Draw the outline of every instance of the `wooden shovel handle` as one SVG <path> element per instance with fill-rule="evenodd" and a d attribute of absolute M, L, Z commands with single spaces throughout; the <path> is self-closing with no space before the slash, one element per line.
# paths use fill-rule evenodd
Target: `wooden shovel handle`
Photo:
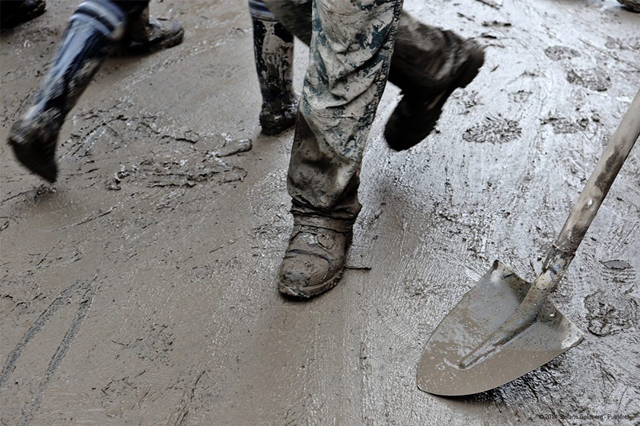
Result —
<path fill-rule="evenodd" d="M 547 255 L 544 265 L 543 270 L 552 269 L 557 276 L 556 284 L 566 270 L 597 212 L 634 144 L 640 135 L 640 90 L 633 100 L 629 109 L 625 115 L 600 159 L 553 246 Z"/>

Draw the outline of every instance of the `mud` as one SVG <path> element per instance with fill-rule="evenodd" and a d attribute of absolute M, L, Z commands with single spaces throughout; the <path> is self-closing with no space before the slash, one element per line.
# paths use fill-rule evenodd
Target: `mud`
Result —
<path fill-rule="evenodd" d="M 498 258 L 526 280 L 532 280 L 597 160 L 640 84 L 640 16 L 623 10 L 615 0 L 509 2 L 466 0 L 445 3 L 407 0 L 405 8 L 424 21 L 477 37 L 489 30 L 486 64 L 473 84 L 453 94 L 438 124 L 439 132 L 408 152 L 391 153 L 382 138 L 383 125 L 400 96 L 396 87 L 387 87 L 364 159 L 360 197 L 362 204 L 344 278 L 333 291 L 308 303 L 293 303 L 278 296 L 274 279 L 292 227 L 285 181 L 292 133 L 270 138 L 259 134 L 260 93 L 253 61 L 250 19 L 244 2 L 228 1 L 152 2 L 152 14 L 178 17 L 186 31 L 183 45 L 150 55 L 111 58 L 99 72 L 63 126 L 59 149 L 60 181 L 52 188 L 17 166 L 6 144 L 0 144 L 0 424 L 62 425 L 361 424 L 368 425 L 475 424 L 637 424 L 640 414 L 638 304 L 640 297 L 640 150 L 633 149 L 553 299 L 559 310 L 585 332 L 585 342 L 550 363 L 494 391 L 462 399 L 435 398 L 416 389 L 415 376 L 423 346 L 442 318 Z M 75 3 L 51 0 L 43 17 L 1 35 L 0 137 L 3 141 L 40 79 Z M 308 50 L 298 42 L 294 78 L 299 92 Z"/>

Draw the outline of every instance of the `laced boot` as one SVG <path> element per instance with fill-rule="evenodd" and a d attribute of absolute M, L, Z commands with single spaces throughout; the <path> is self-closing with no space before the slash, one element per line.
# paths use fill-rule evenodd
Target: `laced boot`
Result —
<path fill-rule="evenodd" d="M 279 291 L 285 295 L 298 298 L 310 298 L 329 290 L 337 285 L 344 271 L 346 253 L 351 243 L 352 237 L 352 226 L 347 227 L 333 226 L 329 219 L 325 227 L 295 224 L 279 273 Z"/>

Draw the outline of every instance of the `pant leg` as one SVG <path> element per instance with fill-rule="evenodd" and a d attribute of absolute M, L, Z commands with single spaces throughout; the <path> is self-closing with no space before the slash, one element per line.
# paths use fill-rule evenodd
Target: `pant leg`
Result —
<path fill-rule="evenodd" d="M 351 225 L 362 207 L 357 198 L 360 168 L 365 145 L 388 75 L 402 0 L 315 0 L 313 4 L 313 31 L 310 48 L 310 63 L 306 73 L 288 175 L 288 189 L 293 201 L 292 211 L 298 219 L 313 224 L 318 217 L 329 217 Z"/>
<path fill-rule="evenodd" d="M 467 59 L 466 53 L 460 50 L 461 39 L 456 35 L 448 31 L 421 23 L 403 10 L 400 15 L 397 33 L 388 81 L 406 92 L 414 92 L 418 90 L 433 90 L 440 91 L 448 82 L 453 70 L 457 69 L 462 61 Z M 309 46 L 312 32 L 312 0 L 264 0 L 264 2 L 273 13 L 276 19 L 290 32 Z"/>

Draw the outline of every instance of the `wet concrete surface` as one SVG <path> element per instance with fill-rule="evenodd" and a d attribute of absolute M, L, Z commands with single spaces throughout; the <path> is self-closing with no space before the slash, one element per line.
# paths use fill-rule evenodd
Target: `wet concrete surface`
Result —
<path fill-rule="evenodd" d="M 560 310 L 586 333 L 586 341 L 554 361 L 499 389 L 468 398 L 444 399 L 419 392 L 414 379 L 424 343 L 443 317 L 498 258 L 529 281 L 541 267 L 542 256 L 560 230 L 569 211 L 640 84 L 640 15 L 625 11 L 613 0 L 506 2 L 492 0 L 406 1 L 406 8 L 425 21 L 479 37 L 487 47 L 487 63 L 474 83 L 454 93 L 440 120 L 437 133 L 408 152 L 392 153 L 381 138 L 384 123 L 400 96 L 396 88 L 387 87 L 364 161 L 360 198 L 364 207 L 357 223 L 347 271 L 339 287 L 308 303 L 289 302 L 278 295 L 274 278 L 292 225 L 285 186 L 292 132 L 274 138 L 259 135 L 258 115 L 260 100 L 253 62 L 250 20 L 244 2 L 228 0 L 153 1 L 152 13 L 179 18 L 187 31 L 183 45 L 149 56 L 112 58 L 106 63 L 64 125 L 59 152 L 61 180 L 50 187 L 18 167 L 4 142 L 0 147 L 0 336 L 0 424 L 64 425 L 389 424 L 637 424 L 640 414 L 638 306 L 640 295 L 640 150 L 633 150 L 553 300 Z M 1 36 L 1 137 L 2 141 L 40 79 L 76 2 L 49 0 L 46 15 Z M 306 63 L 307 49 L 297 43 L 296 80 L 298 91 Z"/>

